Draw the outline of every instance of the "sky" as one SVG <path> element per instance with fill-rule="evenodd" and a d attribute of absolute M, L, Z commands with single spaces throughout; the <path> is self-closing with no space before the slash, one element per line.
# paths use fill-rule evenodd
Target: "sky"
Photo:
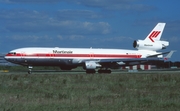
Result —
<path fill-rule="evenodd" d="M 0 53 L 6 53 L 11 50 L 23 47 L 66 47 L 87 48 L 91 47 L 95 48 L 99 48 L 134 49 L 132 44 L 134 40 L 143 39 L 148 35 L 158 22 L 164 22 L 167 23 L 162 36 L 162 40 L 170 41 L 170 45 L 164 50 L 162 52 L 173 50 L 177 51 L 170 60 L 173 61 L 180 61 L 180 53 L 179 49 L 180 37 L 180 1 L 178 0 L 0 0 Z"/>

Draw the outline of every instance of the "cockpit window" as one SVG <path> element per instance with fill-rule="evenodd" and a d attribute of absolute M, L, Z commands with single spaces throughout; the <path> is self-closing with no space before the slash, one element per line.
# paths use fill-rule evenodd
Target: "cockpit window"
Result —
<path fill-rule="evenodd" d="M 10 52 L 7 54 L 11 54 L 15 55 L 17 53 L 15 52 Z"/>

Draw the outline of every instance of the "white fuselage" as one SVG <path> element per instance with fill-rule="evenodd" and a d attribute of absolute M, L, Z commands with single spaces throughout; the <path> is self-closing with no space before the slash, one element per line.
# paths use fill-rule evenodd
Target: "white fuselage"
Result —
<path fill-rule="evenodd" d="M 34 66 L 39 65 L 44 65 L 57 66 L 65 64 L 73 65 L 74 64 L 79 64 L 85 61 L 95 60 L 108 59 L 130 59 L 141 58 L 145 58 L 150 55 L 156 54 L 158 53 L 154 51 L 150 51 L 140 50 L 142 51 L 137 50 L 133 50 L 115 49 L 101 49 L 95 48 L 97 49 L 91 48 L 57 48 L 59 47 L 51 48 L 41 48 L 32 47 L 28 48 L 22 48 L 13 50 L 8 53 L 5 57 L 5 59 L 9 61 L 17 64 L 26 65 L 30 65 Z"/>

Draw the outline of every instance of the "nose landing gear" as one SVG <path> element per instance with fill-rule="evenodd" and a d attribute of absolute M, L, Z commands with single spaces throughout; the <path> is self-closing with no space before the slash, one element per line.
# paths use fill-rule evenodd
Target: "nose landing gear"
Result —
<path fill-rule="evenodd" d="M 32 74 L 32 69 L 33 67 L 32 66 L 28 66 L 28 74 Z"/>

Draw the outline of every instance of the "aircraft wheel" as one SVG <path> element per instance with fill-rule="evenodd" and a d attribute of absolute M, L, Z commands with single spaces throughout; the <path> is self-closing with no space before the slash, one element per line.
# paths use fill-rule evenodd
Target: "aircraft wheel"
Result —
<path fill-rule="evenodd" d="M 100 73 L 106 73 L 110 74 L 111 72 L 111 70 L 98 70 L 98 73 L 102 74 Z"/>
<path fill-rule="evenodd" d="M 98 73 L 103 73 L 105 71 L 103 70 L 98 70 Z"/>
<path fill-rule="evenodd" d="M 33 67 L 32 66 L 28 66 L 28 74 L 32 74 L 32 69 Z"/>
<path fill-rule="evenodd" d="M 86 70 L 87 75 L 88 74 L 93 74 L 97 72 L 94 70 Z"/>
<path fill-rule="evenodd" d="M 32 74 L 32 71 L 30 70 L 29 69 L 28 74 Z"/>

